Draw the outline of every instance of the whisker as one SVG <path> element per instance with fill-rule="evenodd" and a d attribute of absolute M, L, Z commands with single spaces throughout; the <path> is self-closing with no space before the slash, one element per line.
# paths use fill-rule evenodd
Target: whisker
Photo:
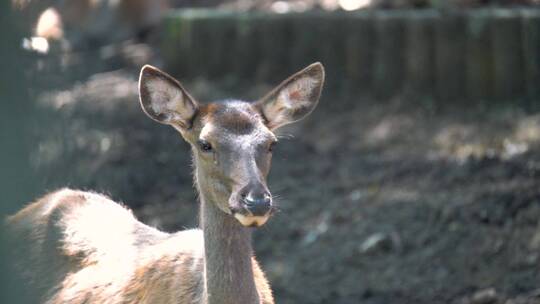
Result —
<path fill-rule="evenodd" d="M 277 137 L 277 138 L 281 140 L 281 139 L 288 140 L 295 138 L 293 134 L 279 134 L 275 136 Z"/>

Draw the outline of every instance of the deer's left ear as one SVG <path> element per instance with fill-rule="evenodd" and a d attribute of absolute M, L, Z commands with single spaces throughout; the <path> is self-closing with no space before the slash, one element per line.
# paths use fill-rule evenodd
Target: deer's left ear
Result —
<path fill-rule="evenodd" d="M 288 78 L 263 98 L 255 103 L 255 106 L 259 111 L 266 121 L 268 127 L 272 130 L 276 129 L 282 126 L 299 120 L 311 113 L 318 103 L 324 81 L 324 68 L 322 64 L 317 62 L 312 64 Z"/>

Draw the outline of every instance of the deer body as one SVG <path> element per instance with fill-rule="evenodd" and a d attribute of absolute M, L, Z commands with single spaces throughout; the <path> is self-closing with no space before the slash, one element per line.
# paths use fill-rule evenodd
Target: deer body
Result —
<path fill-rule="evenodd" d="M 45 196 L 8 219 L 10 230 L 17 233 L 19 241 L 14 248 L 19 253 L 31 253 L 22 261 L 28 276 L 46 296 L 47 303 L 206 303 L 204 281 L 205 247 L 202 229 L 187 230 L 171 234 L 165 233 L 139 222 L 129 210 L 100 194 L 67 189 L 63 189 Z M 268 283 L 250 251 L 237 252 L 251 263 L 246 271 L 252 267 L 252 280 L 263 303 L 273 303 Z M 222 266 L 238 267 L 235 259 Z M 231 269 L 222 269 L 228 276 L 238 271 Z M 228 281 L 233 284 L 228 292 L 237 291 L 236 282 Z M 231 242 L 231 248 L 223 248 L 233 251 L 237 249 L 236 244 Z M 44 282 L 39 278 L 48 278 Z"/>
<path fill-rule="evenodd" d="M 266 185 L 272 146 L 275 140 L 272 130 L 280 126 L 297 120 L 310 113 L 318 101 L 324 77 L 321 64 L 315 64 L 294 75 L 257 103 L 233 101 L 200 105 L 191 98 L 179 83 L 159 70 L 147 66 L 141 71 L 140 89 L 142 109 L 153 119 L 175 127 L 192 146 L 195 165 L 195 180 L 200 196 L 200 228 L 171 234 L 162 232 L 138 221 L 128 209 L 104 196 L 96 193 L 64 189 L 48 194 L 7 219 L 7 226 L 13 251 L 19 258 L 20 270 L 30 279 L 37 301 L 44 303 L 126 303 L 237 304 L 274 303 L 270 287 L 262 271 L 254 258 L 251 243 L 252 227 L 262 226 L 273 211 L 272 200 Z"/>

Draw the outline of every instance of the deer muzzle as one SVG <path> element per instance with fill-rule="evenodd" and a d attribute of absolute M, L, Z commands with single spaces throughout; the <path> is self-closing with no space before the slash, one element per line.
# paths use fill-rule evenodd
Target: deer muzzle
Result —
<path fill-rule="evenodd" d="M 238 196 L 239 200 L 238 208 L 234 208 L 232 212 L 235 217 L 242 225 L 250 227 L 258 227 L 264 225 L 272 213 L 273 207 L 271 194 L 266 189 L 266 187 L 261 185 L 254 187 L 246 187 L 240 191 Z"/>

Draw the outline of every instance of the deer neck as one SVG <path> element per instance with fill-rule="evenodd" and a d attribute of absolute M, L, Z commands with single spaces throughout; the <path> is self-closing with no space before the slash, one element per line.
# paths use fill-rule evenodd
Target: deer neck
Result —
<path fill-rule="evenodd" d="M 200 191 L 201 209 L 200 225 L 203 231 L 205 252 L 205 289 L 208 304 L 215 304 L 260 303 L 253 276 L 252 260 L 251 229 L 241 226 L 236 219 L 217 208 L 213 202 L 206 199 L 210 196 L 205 195 L 204 191 Z"/>

